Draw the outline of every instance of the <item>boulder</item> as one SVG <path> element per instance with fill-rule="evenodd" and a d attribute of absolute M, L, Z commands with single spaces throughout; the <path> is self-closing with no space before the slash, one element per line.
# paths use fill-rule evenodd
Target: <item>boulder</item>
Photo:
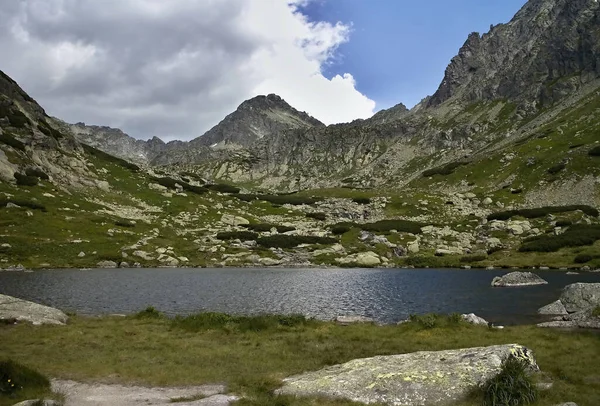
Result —
<path fill-rule="evenodd" d="M 487 206 L 492 204 L 493 202 L 492 198 L 486 197 L 482 202 L 483 205 Z"/>
<path fill-rule="evenodd" d="M 381 261 L 378 255 L 371 251 L 367 251 L 369 252 L 364 252 L 356 254 L 356 263 L 361 266 L 373 266 L 380 265 Z"/>
<path fill-rule="evenodd" d="M 407 245 L 407 251 L 414 254 L 419 253 L 420 249 L 419 242 L 420 241 L 416 240 Z"/>
<path fill-rule="evenodd" d="M 310 372 L 285 379 L 283 387 L 275 392 L 282 395 L 336 397 L 369 404 L 378 402 L 398 406 L 406 406 L 443 405 L 463 400 L 472 390 L 500 372 L 503 361 L 510 357 L 516 357 L 525 360 L 533 370 L 539 370 L 531 351 L 521 345 L 509 344 L 494 346 L 432 352 L 427 351 L 405 354 L 358 359 L 339 365 L 331 366 L 315 372 Z"/>
<path fill-rule="evenodd" d="M 500 277 L 494 277 L 491 285 L 495 287 L 508 287 L 529 286 L 546 284 L 549 283 L 537 275 L 533 273 L 529 272 L 512 272 Z"/>
<path fill-rule="evenodd" d="M 154 260 L 154 257 L 153 257 L 147 252 L 140 250 L 136 251 L 134 251 L 133 254 L 135 256 L 143 259 L 148 261 L 153 260 Z"/>
<path fill-rule="evenodd" d="M 262 265 L 267 266 L 273 266 L 280 265 L 282 261 L 281 260 L 267 257 L 263 258 L 260 258 L 257 262 Z"/>
<path fill-rule="evenodd" d="M 600 306 L 600 283 L 576 283 L 565 286 L 559 299 L 564 305 L 567 312 L 571 313 L 581 311 L 591 307 Z"/>
<path fill-rule="evenodd" d="M 471 324 L 488 326 L 490 324 L 486 320 L 472 313 L 469 314 L 463 314 L 460 316 L 464 319 L 463 320 Z"/>
<path fill-rule="evenodd" d="M 556 300 L 555 302 L 549 304 L 538 309 L 538 314 L 549 315 L 564 315 L 568 314 L 568 313 L 563 304 L 560 300 Z"/>
<path fill-rule="evenodd" d="M 100 268 L 117 268 L 117 263 L 113 261 L 105 260 L 107 261 L 101 261 L 97 263 L 97 267 Z"/>
<path fill-rule="evenodd" d="M 224 214 L 221 218 L 221 222 L 227 225 L 233 226 L 237 226 L 250 224 L 250 222 L 246 219 L 245 218 L 229 214 Z"/>
<path fill-rule="evenodd" d="M 57 309 L 5 295 L 0 295 L 0 320 L 12 320 L 29 322 L 35 325 L 49 324 L 60 325 L 64 325 L 68 319 L 67 315 L 61 311 Z"/>
<path fill-rule="evenodd" d="M 169 189 L 168 188 L 162 185 L 155 183 L 149 183 L 148 186 L 149 189 L 154 190 L 161 192 L 165 192 Z"/>

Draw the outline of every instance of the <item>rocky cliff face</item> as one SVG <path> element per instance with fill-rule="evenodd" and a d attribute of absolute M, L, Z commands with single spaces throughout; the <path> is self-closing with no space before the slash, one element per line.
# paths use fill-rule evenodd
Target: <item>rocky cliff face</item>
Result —
<path fill-rule="evenodd" d="M 487 34 L 472 33 L 448 67 L 440 87 L 428 102 L 428 107 L 435 107 L 451 99 L 458 99 L 467 103 L 485 100 L 506 99 L 523 103 L 532 113 L 539 106 L 546 106 L 560 100 L 586 83 L 600 76 L 600 6 L 596 0 L 530 0 L 509 23 L 493 26 Z"/>

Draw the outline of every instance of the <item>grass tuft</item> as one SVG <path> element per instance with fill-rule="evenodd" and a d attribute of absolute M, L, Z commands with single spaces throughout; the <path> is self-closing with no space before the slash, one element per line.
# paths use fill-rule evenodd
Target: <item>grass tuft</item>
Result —
<path fill-rule="evenodd" d="M 538 398 L 538 391 L 528 371 L 528 366 L 525 361 L 511 357 L 503 362 L 502 369 L 498 375 L 494 377 L 484 384 L 483 389 L 483 406 L 514 406 L 529 405 L 535 402 Z"/>

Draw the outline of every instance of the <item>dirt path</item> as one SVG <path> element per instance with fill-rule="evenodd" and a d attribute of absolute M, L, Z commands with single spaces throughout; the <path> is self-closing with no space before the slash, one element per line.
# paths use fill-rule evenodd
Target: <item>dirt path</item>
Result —
<path fill-rule="evenodd" d="M 190 387 L 170 388 L 145 387 L 98 384 L 87 384 L 69 381 L 52 380 L 52 389 L 66 396 L 65 406 L 139 406 L 143 405 L 162 406 L 227 406 L 233 401 L 238 399 L 234 396 L 222 394 L 227 389 L 222 385 L 207 385 Z M 199 395 L 206 396 L 202 399 L 172 403 L 172 399 L 181 398 L 191 398 Z"/>

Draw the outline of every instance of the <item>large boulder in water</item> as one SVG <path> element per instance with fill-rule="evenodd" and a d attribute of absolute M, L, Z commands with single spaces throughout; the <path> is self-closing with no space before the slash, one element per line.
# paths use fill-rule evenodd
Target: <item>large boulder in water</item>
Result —
<path fill-rule="evenodd" d="M 494 287 L 510 287 L 527 286 L 547 284 L 548 282 L 543 279 L 537 275 L 533 273 L 529 272 L 512 272 L 507 274 L 500 277 L 494 277 L 494 278 L 491 284 Z"/>
<path fill-rule="evenodd" d="M 600 283 L 575 283 L 569 285 L 564 288 L 560 297 L 560 301 L 564 304 L 566 310 L 570 313 L 581 311 L 596 306 L 600 306 Z"/>
<path fill-rule="evenodd" d="M 534 370 L 538 368 L 531 351 L 518 344 L 492 346 L 432 352 L 419 352 L 399 355 L 383 356 L 353 360 L 344 364 L 329 367 L 316 371 L 285 379 L 284 386 L 276 393 L 300 396 L 321 396 L 343 398 L 368 404 L 379 402 L 397 406 L 445 405 L 461 400 L 472 390 L 500 372 L 503 361 L 510 357 L 515 357 L 525 360 Z"/>
<path fill-rule="evenodd" d="M 12 321 L 12 320 L 29 322 L 35 325 L 48 324 L 63 325 L 68 321 L 68 316 L 60 310 L 50 307 L 5 295 L 0 295 L 0 320 L 5 320 Z"/>

